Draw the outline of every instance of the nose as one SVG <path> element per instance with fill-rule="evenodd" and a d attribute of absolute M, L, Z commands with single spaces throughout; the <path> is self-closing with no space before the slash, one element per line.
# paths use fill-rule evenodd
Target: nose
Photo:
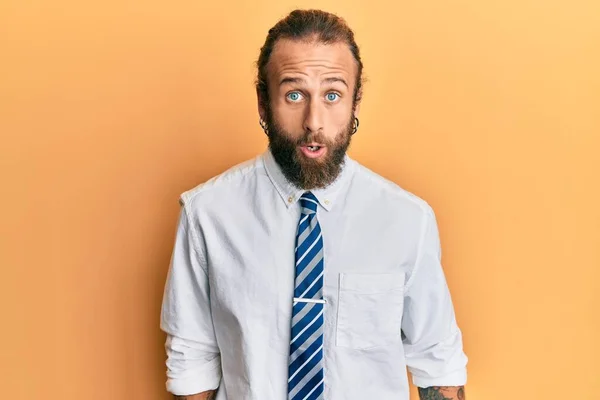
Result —
<path fill-rule="evenodd" d="M 317 133 L 323 130 L 323 113 L 321 109 L 323 106 L 320 101 L 316 98 L 312 98 L 308 104 L 305 116 L 304 123 L 304 127 L 305 131 L 313 133 Z"/>

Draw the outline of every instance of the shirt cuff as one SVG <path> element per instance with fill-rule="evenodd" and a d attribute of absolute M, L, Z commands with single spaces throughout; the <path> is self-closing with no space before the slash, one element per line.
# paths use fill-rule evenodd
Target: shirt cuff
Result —
<path fill-rule="evenodd" d="M 413 374 L 412 377 L 413 384 L 418 387 L 424 388 L 436 386 L 464 386 L 467 381 L 467 372 L 466 367 L 462 369 L 458 370 L 440 377 L 420 377 Z"/>
<path fill-rule="evenodd" d="M 217 357 L 209 368 L 202 368 L 202 372 L 186 374 L 184 377 L 171 377 L 167 379 L 166 386 L 167 391 L 175 395 L 191 395 L 201 393 L 207 391 L 216 390 L 219 386 L 221 378 L 220 359 Z"/>

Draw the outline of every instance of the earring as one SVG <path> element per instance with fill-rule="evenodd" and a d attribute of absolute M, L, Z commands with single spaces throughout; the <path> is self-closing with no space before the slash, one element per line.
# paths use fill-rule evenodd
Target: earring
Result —
<path fill-rule="evenodd" d="M 354 120 L 352 133 L 350 134 L 354 135 L 357 131 L 359 126 L 359 119 L 355 117 Z"/>
<path fill-rule="evenodd" d="M 268 127 L 266 122 L 261 119 L 259 119 L 259 123 L 261 127 L 267 136 L 268 136 Z"/>

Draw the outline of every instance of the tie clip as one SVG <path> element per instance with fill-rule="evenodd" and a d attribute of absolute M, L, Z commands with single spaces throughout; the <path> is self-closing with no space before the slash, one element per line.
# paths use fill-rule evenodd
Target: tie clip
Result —
<path fill-rule="evenodd" d="M 324 300 L 315 299 L 301 298 L 295 298 L 294 296 L 294 302 L 314 303 L 326 304 L 325 303 L 327 302 Z"/>

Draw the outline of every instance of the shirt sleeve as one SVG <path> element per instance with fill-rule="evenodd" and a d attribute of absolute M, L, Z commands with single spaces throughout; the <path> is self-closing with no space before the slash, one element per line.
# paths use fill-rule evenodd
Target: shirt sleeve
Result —
<path fill-rule="evenodd" d="M 221 378 L 221 369 L 220 354 L 215 336 L 211 313 L 209 283 L 205 255 L 197 231 L 191 223 L 185 205 L 182 200 L 176 236 L 162 302 L 160 328 L 168 334 L 165 344 L 167 356 L 167 378 L 166 387 L 168 391 L 176 395 L 190 395 L 218 388 Z"/>
<path fill-rule="evenodd" d="M 402 336 L 407 367 L 412 376 L 413 383 L 418 387 L 445 386 L 461 386 L 466 384 L 467 376 L 466 366 L 468 359 L 463 350 L 461 330 L 457 326 L 451 298 L 441 263 L 441 251 L 438 228 L 434 212 L 428 207 L 421 229 L 420 249 L 414 269 L 406 285 L 404 308 L 402 323 Z"/>

